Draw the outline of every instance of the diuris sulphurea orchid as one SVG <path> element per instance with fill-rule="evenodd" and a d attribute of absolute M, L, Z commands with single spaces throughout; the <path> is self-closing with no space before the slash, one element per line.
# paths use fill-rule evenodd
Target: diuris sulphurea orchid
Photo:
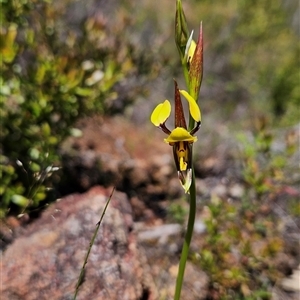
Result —
<path fill-rule="evenodd" d="M 193 143 L 197 141 L 197 137 L 193 135 L 199 130 L 201 123 L 201 114 L 199 106 L 193 97 L 191 97 L 189 93 L 184 90 L 179 90 L 175 80 L 175 127 L 171 132 L 165 124 L 171 113 L 171 104 L 167 99 L 162 103 L 158 104 L 151 114 L 151 122 L 169 136 L 164 141 L 173 147 L 173 154 L 180 182 L 186 193 L 188 193 L 191 185 L 192 177 L 192 149 Z M 190 132 L 187 129 L 181 98 L 181 95 L 188 101 L 190 114 L 196 123 L 195 127 Z"/>
<path fill-rule="evenodd" d="M 200 127 L 201 123 L 201 114 L 197 102 L 199 95 L 201 85 L 203 70 L 203 42 L 202 21 L 200 25 L 197 43 L 193 39 L 193 32 L 189 32 L 181 0 L 176 0 L 175 29 L 175 42 L 178 50 L 184 77 L 188 92 L 181 90 L 179 91 L 175 81 L 175 128 L 171 133 L 165 125 L 165 122 L 171 111 L 171 105 L 167 100 L 155 109 L 151 118 L 154 124 L 159 127 L 170 136 L 164 140 L 173 147 L 173 151 L 175 162 L 178 172 L 178 176 L 183 187 L 186 193 L 189 193 L 189 204 L 190 208 L 189 212 L 187 228 L 182 249 L 175 289 L 174 300 L 180 300 L 186 263 L 188 258 L 190 245 L 193 233 L 194 224 L 196 216 L 196 189 L 195 176 L 193 170 L 192 156 L 193 144 L 197 139 L 194 135 Z M 189 115 L 188 128 L 186 125 L 183 113 L 180 95 L 183 95 L 188 102 L 189 106 Z"/>

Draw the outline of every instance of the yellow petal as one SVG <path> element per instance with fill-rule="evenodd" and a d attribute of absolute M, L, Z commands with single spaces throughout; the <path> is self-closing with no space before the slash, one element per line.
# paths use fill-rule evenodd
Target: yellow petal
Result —
<path fill-rule="evenodd" d="M 196 48 L 196 44 L 194 40 L 193 39 L 193 31 L 194 33 L 193 29 L 186 44 L 185 53 L 186 58 L 187 56 L 187 61 L 190 61 L 192 58 L 194 54 Z"/>
<path fill-rule="evenodd" d="M 189 142 L 184 142 L 182 141 L 175 143 L 174 148 L 175 152 L 173 152 L 175 156 L 174 157 L 176 161 L 180 162 L 175 165 L 179 165 L 180 172 L 181 171 L 186 171 L 188 165 L 187 162 L 189 159 L 189 157 L 190 149 L 188 145 L 185 145 Z"/>
<path fill-rule="evenodd" d="M 196 122 L 202 121 L 201 120 L 201 114 L 200 109 L 194 98 L 187 92 L 184 90 L 180 90 L 180 92 L 186 99 L 189 103 L 189 110 L 191 115 Z"/>
<path fill-rule="evenodd" d="M 193 143 L 193 142 L 197 141 L 197 137 L 193 136 L 185 129 L 181 127 L 178 127 L 174 129 L 168 137 L 169 138 L 164 139 L 165 142 L 170 143 L 174 143 L 178 142 L 185 141 Z"/>
<path fill-rule="evenodd" d="M 155 109 L 153 111 L 151 115 L 151 122 L 156 126 L 160 126 L 160 124 L 162 124 L 167 120 L 170 115 L 171 111 L 171 105 L 169 101 L 167 100 L 166 100 L 162 103 L 157 105 Z"/>
<path fill-rule="evenodd" d="M 192 39 L 188 52 L 188 60 L 191 61 L 193 57 L 196 47 L 196 42 L 193 40 Z"/>
<path fill-rule="evenodd" d="M 185 171 L 187 168 L 187 163 L 185 162 L 183 157 L 180 157 L 179 161 L 180 163 L 180 169 L 181 171 Z"/>

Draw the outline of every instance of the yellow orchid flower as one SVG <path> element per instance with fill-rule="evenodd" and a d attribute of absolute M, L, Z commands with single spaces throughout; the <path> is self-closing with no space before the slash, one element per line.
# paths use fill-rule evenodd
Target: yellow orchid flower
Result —
<path fill-rule="evenodd" d="M 171 103 L 167 99 L 162 103 L 158 104 L 151 114 L 151 122 L 169 136 L 164 141 L 173 147 L 173 153 L 179 179 L 186 193 L 188 194 L 192 179 L 192 144 L 198 140 L 194 135 L 199 129 L 201 124 L 201 111 L 196 101 L 189 93 L 184 90 L 179 90 L 175 80 L 175 127 L 171 132 L 165 124 L 171 113 Z M 189 110 L 190 114 L 197 124 L 191 131 L 188 132 L 186 124 L 180 95 L 183 95 L 189 104 Z"/>

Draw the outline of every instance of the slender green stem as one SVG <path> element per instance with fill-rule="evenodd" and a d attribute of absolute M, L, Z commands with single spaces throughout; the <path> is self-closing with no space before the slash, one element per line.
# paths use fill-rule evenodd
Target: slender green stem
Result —
<path fill-rule="evenodd" d="M 114 187 L 107 201 L 99 221 L 96 225 L 96 230 L 95 228 L 94 234 L 92 238 L 86 255 L 84 261 L 79 277 L 77 282 L 76 287 L 75 293 L 73 299 L 74 300 L 76 300 L 77 295 L 79 290 L 79 288 L 83 281 L 84 271 L 85 271 L 85 267 L 87 263 L 89 255 L 90 255 L 91 249 L 93 245 L 102 221 L 107 209 L 108 205 L 109 204 L 115 189 L 115 187 Z"/>
<path fill-rule="evenodd" d="M 193 170 L 191 187 L 190 188 L 190 207 L 189 214 L 188 223 L 183 246 L 180 260 L 178 273 L 176 282 L 176 286 L 174 300 L 179 300 L 180 298 L 183 281 L 186 263 L 188 257 L 190 245 L 192 237 L 195 220 L 196 212 L 196 190 L 195 181 L 194 170 Z"/>
<path fill-rule="evenodd" d="M 183 60 L 182 63 L 184 78 L 187 86 L 189 87 L 189 72 L 188 67 L 186 61 Z"/>

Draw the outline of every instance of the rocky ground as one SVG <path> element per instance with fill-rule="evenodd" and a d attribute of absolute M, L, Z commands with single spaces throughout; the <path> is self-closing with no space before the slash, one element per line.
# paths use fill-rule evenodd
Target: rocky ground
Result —
<path fill-rule="evenodd" d="M 163 134 L 153 128 L 137 126 L 121 117 L 108 119 L 96 117 L 80 121 L 78 126 L 83 132 L 82 137 L 67 140 L 61 150 L 64 160 L 64 179 L 60 188 L 62 193 L 69 194 L 48 207 L 39 218 L 29 222 L 24 219 L 10 218 L 1 224 L 2 241 L 0 293 L 3 299 L 71 299 L 88 246 L 101 212 L 113 186 L 117 186 L 92 250 L 77 299 L 172 299 L 187 216 L 188 206 L 177 178 L 170 146 L 162 142 Z M 203 247 L 207 247 L 206 236 L 208 230 L 206 221 L 210 212 L 208 208 L 212 200 L 224 203 L 235 203 L 238 207 L 248 187 L 242 181 L 241 170 L 242 166 L 237 160 L 232 140 L 222 131 L 223 141 L 216 147 L 206 149 L 195 154 L 195 169 L 197 176 L 197 197 L 198 209 L 191 251 L 192 255 L 187 265 L 182 299 L 220 299 L 216 288 L 212 287 L 210 275 L 197 262 L 197 254 Z M 273 265 L 281 275 L 272 286 L 272 299 L 299 299 L 300 288 L 299 283 L 299 219 L 293 218 L 285 213 L 289 199 L 299 197 L 299 190 L 292 186 L 285 186 L 279 192 L 268 197 L 260 206 L 258 213 L 261 220 L 276 217 L 276 230 L 285 246 L 273 258 Z M 240 229 L 242 236 L 251 233 L 251 223 L 258 218 L 246 210 L 246 226 Z M 265 246 L 264 240 L 254 239 L 256 251 Z M 235 256 L 230 255 L 225 259 L 232 260 L 232 264 L 241 263 Z M 225 226 L 235 223 L 239 224 L 239 220 L 224 222 Z"/>

